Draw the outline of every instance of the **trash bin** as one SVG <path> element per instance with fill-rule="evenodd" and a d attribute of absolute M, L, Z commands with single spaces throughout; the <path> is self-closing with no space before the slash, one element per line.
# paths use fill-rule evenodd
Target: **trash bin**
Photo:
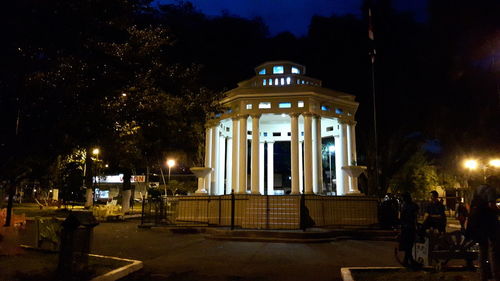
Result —
<path fill-rule="evenodd" d="M 86 271 L 88 266 L 88 254 L 90 253 L 90 249 L 93 233 L 93 228 L 99 224 L 96 219 L 90 211 L 72 211 L 62 224 L 61 237 L 61 243 L 59 256 L 58 273 L 64 276 L 70 276 L 70 274 Z"/>

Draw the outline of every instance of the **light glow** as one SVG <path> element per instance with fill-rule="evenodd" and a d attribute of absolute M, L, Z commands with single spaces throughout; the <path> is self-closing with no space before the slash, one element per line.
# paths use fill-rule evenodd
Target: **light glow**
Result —
<path fill-rule="evenodd" d="M 174 159 L 170 159 L 168 160 L 167 161 L 167 165 L 169 168 L 173 168 L 171 167 L 175 166 L 176 163 Z"/>
<path fill-rule="evenodd" d="M 471 160 L 466 160 L 464 163 L 464 165 L 467 169 L 472 170 L 473 170 L 477 169 L 478 165 L 478 161 L 477 160 L 469 159 Z"/>
<path fill-rule="evenodd" d="M 500 168 L 500 159 L 492 159 L 491 161 L 490 159 L 489 165 L 494 167 L 496 168 Z"/>
<path fill-rule="evenodd" d="M 328 148 L 329 152 L 331 153 L 335 151 L 335 146 L 334 145 L 330 145 Z"/>
<path fill-rule="evenodd" d="M 93 155 L 98 155 L 100 152 L 99 148 L 94 148 L 92 152 Z"/>

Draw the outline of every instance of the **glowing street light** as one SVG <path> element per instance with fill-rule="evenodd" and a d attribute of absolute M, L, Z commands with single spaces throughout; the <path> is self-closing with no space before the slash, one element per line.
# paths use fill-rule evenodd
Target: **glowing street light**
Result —
<path fill-rule="evenodd" d="M 492 159 L 491 161 L 490 159 L 489 165 L 496 168 L 500 168 L 500 159 Z"/>
<path fill-rule="evenodd" d="M 94 187 L 91 189 L 96 189 L 95 188 L 96 185 L 100 190 L 100 184 L 99 173 L 100 175 L 99 166 L 99 160 L 98 158 L 100 153 L 100 149 L 99 148 L 95 148 L 92 150 L 92 154 L 95 155 L 96 159 L 95 160 L 96 164 L 94 168 L 94 170 L 95 174 L 93 175 L 94 179 Z M 98 197 L 94 197 L 93 200 L 96 198 Z M 94 190 L 94 194 L 95 194 L 95 190 Z"/>
<path fill-rule="evenodd" d="M 464 161 L 464 167 L 469 170 L 469 172 L 479 169 L 481 169 L 483 174 L 483 179 L 485 180 L 487 176 L 487 172 L 488 168 L 500 168 L 500 159 L 492 159 L 487 163 L 477 160 L 473 159 L 469 159 Z"/>
<path fill-rule="evenodd" d="M 473 170 L 477 169 L 478 165 L 478 161 L 477 160 L 469 159 L 470 160 L 466 160 L 464 163 L 465 168 L 470 169 L 468 170 Z"/>
<path fill-rule="evenodd" d="M 174 159 L 169 159 L 167 160 L 168 172 L 168 180 L 170 183 L 171 168 L 175 166 L 176 163 Z"/>

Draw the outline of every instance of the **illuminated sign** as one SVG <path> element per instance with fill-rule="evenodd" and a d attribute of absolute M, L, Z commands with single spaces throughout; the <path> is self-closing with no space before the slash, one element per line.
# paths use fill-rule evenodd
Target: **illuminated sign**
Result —
<path fill-rule="evenodd" d="M 118 174 L 120 175 L 111 175 L 98 177 L 94 177 L 94 181 L 100 183 L 123 183 L 123 174 Z M 132 183 L 137 182 L 145 182 L 145 175 L 134 175 L 132 176 L 131 177 L 131 181 Z"/>

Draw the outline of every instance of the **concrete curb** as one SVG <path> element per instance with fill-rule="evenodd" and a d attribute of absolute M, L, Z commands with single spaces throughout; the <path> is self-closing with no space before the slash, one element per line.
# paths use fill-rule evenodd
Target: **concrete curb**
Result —
<path fill-rule="evenodd" d="M 98 255 L 94 254 L 90 254 L 88 255 L 101 258 L 105 258 L 112 259 L 122 261 L 131 262 L 131 264 L 126 265 L 122 267 L 115 269 L 102 275 L 95 277 L 89 281 L 114 281 L 124 277 L 130 274 L 143 268 L 143 262 L 138 260 L 127 259 L 109 256 Z"/>
<path fill-rule="evenodd" d="M 96 254 L 89 254 L 89 256 L 108 259 L 113 259 L 115 260 L 129 262 L 130 264 L 117 268 L 106 273 L 102 275 L 97 276 L 89 281 L 115 281 L 143 268 L 143 261 L 121 258 L 117 257 L 100 255 Z M 32 250 L 45 252 L 47 250 L 42 250 L 26 245 L 20 245 L 21 248 L 29 249 Z"/>
<path fill-rule="evenodd" d="M 219 236 L 205 235 L 205 238 L 213 240 L 226 240 L 230 241 L 251 242 L 260 242 L 283 243 L 321 243 L 332 242 L 338 240 L 335 238 L 322 238 L 314 239 L 308 238 L 304 239 L 294 238 L 276 238 L 254 237 L 229 237 Z"/>
<path fill-rule="evenodd" d="M 368 270 L 385 269 L 404 269 L 404 267 L 342 267 L 341 270 L 341 276 L 343 281 L 355 281 L 357 280 L 353 279 L 351 270 L 362 269 Z"/>
<path fill-rule="evenodd" d="M 341 276 L 343 281 L 357 281 L 353 278 L 352 274 L 352 270 L 402 270 L 407 269 L 404 267 L 342 267 L 341 270 Z M 465 268 L 461 266 L 449 266 L 446 268 L 451 269 L 457 269 L 462 270 Z M 432 267 L 423 267 L 422 269 L 430 270 L 435 269 Z"/>
<path fill-rule="evenodd" d="M 302 243 L 322 243 L 348 239 L 363 240 L 386 241 L 391 241 L 395 239 L 391 232 L 369 231 L 364 230 L 360 231 L 318 229 L 315 231 L 280 231 L 258 230 L 237 230 L 215 229 L 207 229 L 206 232 L 205 238 L 209 239 L 218 240 L 246 241 L 251 242 L 279 242 Z"/>
<path fill-rule="evenodd" d="M 154 231 L 173 234 L 193 234 L 197 233 L 204 234 L 205 239 L 220 240 L 257 242 L 310 243 L 322 243 L 348 239 L 353 240 L 390 241 L 394 241 L 397 233 L 393 231 L 366 229 L 339 229 L 317 228 L 311 228 L 306 231 L 298 230 L 270 230 L 248 229 L 239 229 L 231 230 L 228 228 L 218 228 L 202 226 L 158 226 L 157 225 L 139 225 L 138 228 L 147 229 Z"/>

